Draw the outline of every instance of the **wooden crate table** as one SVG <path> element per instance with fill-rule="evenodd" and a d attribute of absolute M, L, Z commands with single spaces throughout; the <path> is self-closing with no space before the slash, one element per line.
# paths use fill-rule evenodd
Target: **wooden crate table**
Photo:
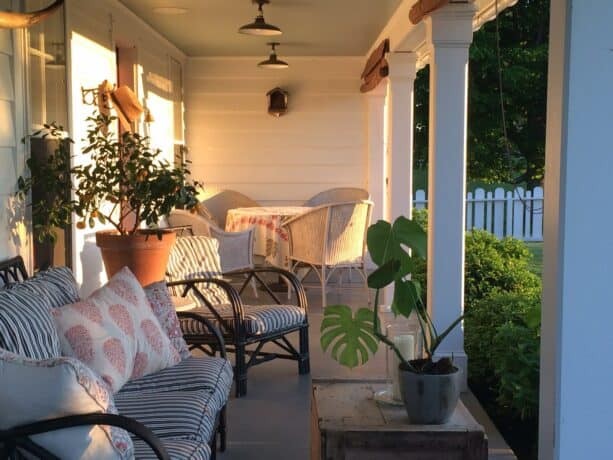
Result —
<path fill-rule="evenodd" d="M 373 398 L 374 393 L 384 388 L 381 383 L 320 381 L 313 384 L 312 411 L 312 460 L 394 460 L 398 459 L 433 460 L 487 460 L 488 451 L 486 438 L 483 427 L 479 425 L 460 401 L 450 421 L 443 425 L 410 425 L 404 407 L 378 404 Z"/>

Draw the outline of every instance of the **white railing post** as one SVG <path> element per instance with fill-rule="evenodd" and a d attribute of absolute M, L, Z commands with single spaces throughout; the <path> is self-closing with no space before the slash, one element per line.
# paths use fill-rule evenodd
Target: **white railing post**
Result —
<path fill-rule="evenodd" d="M 415 194 L 414 207 L 417 209 L 426 209 L 427 205 L 426 194 L 424 190 L 417 190 Z"/>
<path fill-rule="evenodd" d="M 488 232 L 493 233 L 493 221 L 492 217 L 493 211 L 493 196 L 491 191 L 487 191 L 485 200 L 486 212 L 486 223 L 485 228 Z"/>
<path fill-rule="evenodd" d="M 524 191 L 522 187 L 517 187 L 513 193 L 513 231 L 512 236 L 515 238 L 521 238 L 524 233 L 524 214 L 525 208 L 523 203 L 524 195 Z"/>
<path fill-rule="evenodd" d="M 474 195 L 474 228 L 481 229 L 485 229 L 485 191 L 481 188 L 476 188 Z"/>
<path fill-rule="evenodd" d="M 500 188 L 496 188 L 494 192 L 494 220 L 493 233 L 499 238 L 504 238 L 504 207 L 505 203 L 504 198 L 504 189 Z"/>
<path fill-rule="evenodd" d="M 533 231 L 532 236 L 534 241 L 543 241 L 543 216 L 544 196 L 542 187 L 535 187 L 533 191 L 533 199 L 532 203 L 533 213 L 533 225 L 532 229 Z"/>
<path fill-rule="evenodd" d="M 466 205 L 466 229 L 467 231 L 471 231 L 473 227 L 473 216 L 474 200 L 472 192 L 468 192 L 467 194 Z"/>
<path fill-rule="evenodd" d="M 521 239 L 525 241 L 532 241 L 532 226 L 533 204 L 532 195 L 531 191 L 527 190 L 526 189 L 525 194 L 524 203 L 523 201 L 525 211 L 524 212 L 525 219 L 523 235 Z"/>

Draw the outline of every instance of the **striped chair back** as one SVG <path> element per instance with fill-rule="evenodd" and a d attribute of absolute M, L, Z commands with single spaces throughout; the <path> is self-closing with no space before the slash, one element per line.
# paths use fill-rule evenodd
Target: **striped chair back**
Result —
<path fill-rule="evenodd" d="M 182 236 L 177 239 L 171 251 L 167 268 L 167 281 L 173 281 L 186 280 L 206 277 L 221 278 L 222 270 L 219 253 L 219 241 L 214 238 L 203 236 Z M 224 290 L 216 285 L 209 283 L 198 287 L 211 304 L 226 304 L 230 302 Z M 187 295 L 195 302 L 201 304 L 200 300 L 191 289 Z M 171 288 L 173 295 L 180 296 L 183 292 L 176 292 L 183 288 Z"/>

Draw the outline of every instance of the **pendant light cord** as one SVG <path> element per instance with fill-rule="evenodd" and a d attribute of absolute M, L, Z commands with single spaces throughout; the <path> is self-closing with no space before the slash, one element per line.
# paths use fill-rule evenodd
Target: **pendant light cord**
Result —
<path fill-rule="evenodd" d="M 504 100 L 503 77 L 501 39 L 499 16 L 499 7 L 498 0 L 495 0 L 495 20 L 497 67 L 498 72 L 499 98 L 504 144 L 504 154 L 508 164 L 509 170 L 513 171 L 513 166 L 511 162 L 511 155 L 512 145 L 508 135 L 506 115 L 506 110 Z M 534 207 L 534 202 L 527 203 L 529 202 L 517 192 L 516 186 L 513 193 L 523 205 L 525 209 L 527 209 L 533 213 L 543 213 L 543 205 L 538 209 Z"/>

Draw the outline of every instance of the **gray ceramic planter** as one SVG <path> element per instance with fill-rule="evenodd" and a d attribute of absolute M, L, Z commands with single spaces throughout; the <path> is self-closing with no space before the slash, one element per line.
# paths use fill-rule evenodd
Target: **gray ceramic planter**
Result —
<path fill-rule="evenodd" d="M 411 424 L 442 424 L 447 422 L 456 408 L 460 392 L 461 372 L 458 368 L 455 373 L 439 375 L 418 374 L 399 368 L 400 392 Z"/>

